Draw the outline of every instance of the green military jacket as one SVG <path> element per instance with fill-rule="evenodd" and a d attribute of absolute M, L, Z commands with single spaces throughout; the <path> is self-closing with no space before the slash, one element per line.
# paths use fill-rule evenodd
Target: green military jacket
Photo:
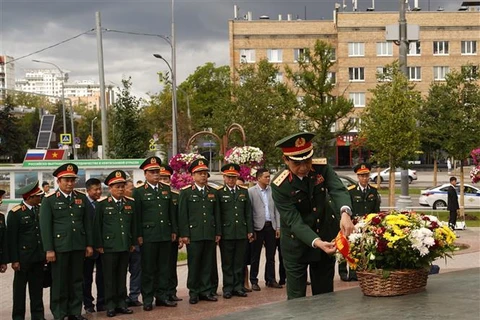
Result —
<path fill-rule="evenodd" d="M 23 203 L 21 203 L 12 208 L 7 217 L 7 235 L 9 246 L 9 259 L 11 263 L 18 262 L 22 265 L 37 262 L 45 261 L 45 254 L 41 240 L 39 218 L 39 207 L 33 207 L 30 209 Z"/>
<path fill-rule="evenodd" d="M 135 208 L 135 203 L 134 199 L 126 196 L 121 199 L 122 203 L 121 206 L 117 204 L 111 195 L 100 199 L 95 205 L 94 230 L 94 244 L 95 248 L 103 248 L 106 253 L 122 252 L 129 251 L 131 246 L 136 243 L 135 237 L 135 224 L 134 220 Z"/>
<path fill-rule="evenodd" d="M 7 264 L 9 261 L 8 256 L 7 235 L 6 229 L 5 218 L 4 214 L 0 211 L 0 264 Z"/>
<path fill-rule="evenodd" d="M 171 241 L 171 236 L 177 228 L 175 224 L 174 211 L 170 187 L 168 184 L 160 182 L 158 185 L 159 190 L 155 191 L 147 182 L 135 188 L 133 192 L 133 197 L 135 200 L 136 211 L 135 218 L 137 221 L 137 236 L 142 237 L 144 242 L 150 242 Z"/>
<path fill-rule="evenodd" d="M 178 221 L 180 237 L 189 237 L 190 241 L 215 240 L 215 236 L 222 234 L 221 230 L 220 211 L 218 195 L 217 190 L 209 186 L 205 186 L 205 192 L 204 196 L 196 187 L 194 183 L 181 189 L 179 196 Z"/>
<path fill-rule="evenodd" d="M 353 207 L 352 208 L 353 216 L 362 216 L 369 213 L 375 213 L 380 211 L 381 198 L 376 188 L 370 185 L 367 186 L 367 189 L 365 195 L 362 191 L 358 183 L 357 185 L 349 186 L 349 191 L 352 202 Z"/>
<path fill-rule="evenodd" d="M 179 194 L 178 190 L 176 190 L 172 189 L 171 191 L 173 210 L 173 221 L 172 226 L 174 227 L 173 232 L 178 235 L 179 234 L 178 225 L 178 206 Z"/>
<path fill-rule="evenodd" d="M 88 201 L 85 194 L 75 190 L 72 192 L 70 201 L 58 190 L 44 197 L 40 209 L 40 226 L 42 242 L 45 251 L 68 252 L 78 250 L 85 250 L 86 246 L 92 246 L 93 242 L 92 231 L 92 225 L 86 206 Z"/>
<path fill-rule="evenodd" d="M 340 208 L 345 205 L 351 207 L 350 197 L 346 189 L 330 165 L 326 165 L 326 159 L 314 159 L 312 169 L 302 181 L 287 169 L 277 174 L 272 183 L 272 196 L 280 214 L 281 228 L 281 240 L 282 254 L 284 258 L 291 261 L 308 262 L 321 260 L 321 250 L 312 246 L 312 242 L 319 237 L 326 242 L 332 240 L 339 231 L 339 217 L 333 208 Z"/>
<path fill-rule="evenodd" d="M 247 239 L 247 233 L 253 233 L 252 216 L 251 204 L 248 193 L 248 188 L 242 186 L 236 187 L 235 195 L 233 195 L 228 186 L 225 185 L 217 190 L 220 205 L 221 227 L 223 240 L 228 240 Z"/>

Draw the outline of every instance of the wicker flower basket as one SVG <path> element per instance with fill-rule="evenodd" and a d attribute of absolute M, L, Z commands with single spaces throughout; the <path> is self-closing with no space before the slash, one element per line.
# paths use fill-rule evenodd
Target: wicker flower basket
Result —
<path fill-rule="evenodd" d="M 362 292 L 367 296 L 372 296 L 383 297 L 403 295 L 417 293 L 425 290 L 428 276 L 428 270 L 422 269 L 409 269 L 403 270 L 391 271 L 388 277 L 383 277 L 383 270 L 369 271 L 357 271 L 357 275 Z"/>

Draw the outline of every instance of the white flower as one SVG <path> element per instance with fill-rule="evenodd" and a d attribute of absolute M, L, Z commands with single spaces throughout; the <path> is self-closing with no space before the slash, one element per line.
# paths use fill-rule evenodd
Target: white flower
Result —
<path fill-rule="evenodd" d="M 372 252 L 369 257 L 370 260 L 375 260 L 376 257 Z"/>

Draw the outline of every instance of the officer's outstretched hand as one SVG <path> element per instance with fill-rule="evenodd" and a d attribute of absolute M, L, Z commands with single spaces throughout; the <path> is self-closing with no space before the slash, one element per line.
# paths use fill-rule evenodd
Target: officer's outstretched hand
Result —
<path fill-rule="evenodd" d="M 182 249 L 184 245 L 183 240 L 182 242 L 180 238 L 180 241 L 178 243 L 178 249 Z"/>
<path fill-rule="evenodd" d="M 56 258 L 55 251 L 47 251 L 46 254 L 46 258 L 47 262 L 55 262 L 56 260 Z"/>
<path fill-rule="evenodd" d="M 85 252 L 85 256 L 88 257 L 89 257 L 93 255 L 93 248 L 91 246 L 87 246 Z"/>
<path fill-rule="evenodd" d="M 172 233 L 171 236 L 171 241 L 174 242 L 176 241 L 177 235 L 174 233 Z"/>
<path fill-rule="evenodd" d="M 102 254 L 104 253 L 104 251 L 103 246 L 102 248 L 98 248 L 96 249 L 97 251 L 98 252 Z"/>
<path fill-rule="evenodd" d="M 315 240 L 314 245 L 315 248 L 318 248 L 322 250 L 326 253 L 328 254 L 332 254 L 336 252 L 336 247 L 334 243 L 332 242 L 328 242 L 324 241 L 319 238 Z"/>
<path fill-rule="evenodd" d="M 15 271 L 20 271 L 20 263 L 18 262 L 13 262 L 11 265 L 12 269 Z"/>
<path fill-rule="evenodd" d="M 0 267 L 0 273 L 5 273 L 7 269 L 7 265 L 5 264 L 1 264 Z"/>
<path fill-rule="evenodd" d="M 254 241 L 254 237 L 253 233 L 248 233 L 247 236 L 249 243 L 253 242 Z"/>
<path fill-rule="evenodd" d="M 341 215 L 340 226 L 341 230 L 345 237 L 347 237 L 353 232 L 354 226 L 352 222 L 351 218 L 348 213 L 344 212 Z"/>
<path fill-rule="evenodd" d="M 182 237 L 181 239 L 182 243 L 184 243 L 186 245 L 190 244 L 190 240 L 189 237 Z"/>
<path fill-rule="evenodd" d="M 215 238 L 215 242 L 218 243 L 219 243 L 219 242 L 221 238 L 221 236 L 220 235 L 216 235 Z"/>
<path fill-rule="evenodd" d="M 143 237 L 138 237 L 137 240 L 139 246 L 142 246 L 143 244 Z"/>
<path fill-rule="evenodd" d="M 130 250 L 128 251 L 133 252 L 135 251 L 135 246 L 130 246 Z"/>

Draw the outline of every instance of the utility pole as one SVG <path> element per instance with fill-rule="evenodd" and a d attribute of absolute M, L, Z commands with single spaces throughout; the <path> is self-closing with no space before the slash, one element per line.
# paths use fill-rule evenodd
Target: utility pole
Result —
<path fill-rule="evenodd" d="M 172 100 L 173 104 L 172 117 L 172 157 L 178 153 L 178 148 L 177 125 L 177 86 L 176 82 L 177 78 L 176 67 L 176 46 L 174 15 L 174 0 L 171 0 L 171 23 L 172 21 L 171 30 L 171 39 L 172 47 L 171 45 L 172 53 L 171 51 L 172 73 L 172 95 L 173 93 Z"/>
<path fill-rule="evenodd" d="M 105 93 L 105 79 L 104 70 L 103 47 L 101 21 L 100 12 L 96 12 L 96 24 L 97 46 L 97 53 L 99 73 L 100 91 L 101 122 L 102 150 L 102 159 L 107 159 L 109 150 L 108 145 L 108 130 L 107 115 Z"/>

